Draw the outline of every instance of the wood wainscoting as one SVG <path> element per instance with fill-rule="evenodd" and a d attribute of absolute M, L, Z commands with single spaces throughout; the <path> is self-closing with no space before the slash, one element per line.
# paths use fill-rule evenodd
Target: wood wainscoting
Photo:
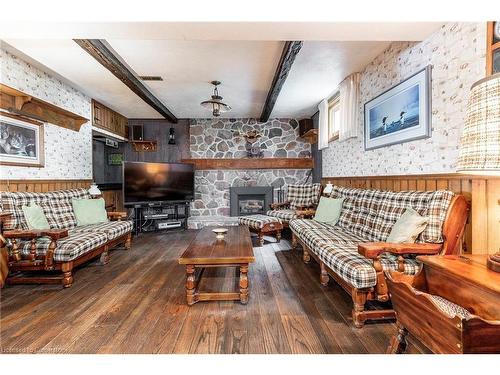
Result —
<path fill-rule="evenodd" d="M 76 180 L 6 180 L 2 179 L 0 182 L 0 191 L 21 192 L 45 192 L 70 189 L 83 188 L 89 188 L 93 180 L 80 179 Z"/>
<path fill-rule="evenodd" d="M 387 190 L 393 191 L 416 190 L 434 190 L 447 189 L 464 196 L 471 205 L 471 210 L 465 232 L 465 252 L 478 254 L 485 253 L 493 253 L 500 250 L 500 177 L 483 176 L 452 173 L 450 174 L 434 174 L 391 176 L 365 176 L 343 177 L 326 177 L 321 180 L 323 185 L 329 182 L 334 185 L 359 188 Z"/>

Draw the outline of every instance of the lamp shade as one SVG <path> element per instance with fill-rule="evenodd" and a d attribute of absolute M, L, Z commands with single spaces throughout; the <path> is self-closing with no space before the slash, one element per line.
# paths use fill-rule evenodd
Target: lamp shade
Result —
<path fill-rule="evenodd" d="M 468 103 L 465 125 L 460 142 L 459 151 L 459 156 L 457 164 L 457 171 L 464 173 L 492 175 L 500 175 L 500 73 L 478 81 L 472 86 Z"/>
<path fill-rule="evenodd" d="M 98 187 L 97 184 L 94 183 L 93 182 L 88 190 L 88 193 L 92 196 L 97 196 L 101 195 L 101 192 Z"/>

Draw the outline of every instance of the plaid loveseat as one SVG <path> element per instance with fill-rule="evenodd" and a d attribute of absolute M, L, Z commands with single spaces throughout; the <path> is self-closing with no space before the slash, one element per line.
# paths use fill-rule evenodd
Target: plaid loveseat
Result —
<path fill-rule="evenodd" d="M 105 253 L 111 245 L 118 244 L 121 239 L 129 241 L 131 237 L 125 238 L 131 233 L 133 225 L 131 221 L 110 221 L 93 225 L 77 226 L 77 221 L 73 211 L 72 198 L 91 198 L 86 189 L 73 189 L 45 193 L 23 192 L 0 192 L 0 203 L 1 211 L 12 214 L 5 220 L 3 230 L 7 237 L 11 238 L 10 247 L 11 252 L 15 245 L 21 256 L 21 260 L 26 264 L 26 260 L 33 256 L 33 246 L 35 250 L 33 264 L 37 264 L 37 260 L 44 259 L 54 238 L 47 236 L 30 237 L 27 223 L 22 210 L 23 206 L 37 204 L 42 208 L 49 224 L 51 231 L 61 231 L 65 234 L 57 239 L 53 253 L 53 262 L 72 262 L 84 256 L 95 249 L 102 248 Z M 16 269 L 15 261 L 11 268 Z"/>
<path fill-rule="evenodd" d="M 297 210 L 316 207 L 319 201 L 321 189 L 321 185 L 317 183 L 313 184 L 293 184 L 287 186 L 285 202 L 273 204 L 271 210 L 268 210 L 266 214 L 269 216 L 275 217 L 285 222 L 288 222 L 299 217 Z"/>
<path fill-rule="evenodd" d="M 294 235 L 313 253 L 332 270 L 346 282 L 356 288 L 369 288 L 375 286 L 377 279 L 372 260 L 364 257 L 358 253 L 358 244 L 364 242 L 385 242 L 393 226 L 407 208 L 413 208 L 421 215 L 429 218 L 429 222 L 426 228 L 417 239 L 417 243 L 443 243 L 442 228 L 453 194 L 449 191 L 418 191 L 396 192 L 339 187 L 335 186 L 330 196 L 334 198 L 344 198 L 341 215 L 338 222 L 335 226 L 306 219 L 297 219 L 290 221 L 289 225 Z M 388 254 L 383 254 L 380 259 L 384 270 L 398 270 L 397 256 Z M 404 272 L 408 274 L 415 274 L 419 269 L 419 263 L 412 257 L 405 257 L 404 262 Z"/>

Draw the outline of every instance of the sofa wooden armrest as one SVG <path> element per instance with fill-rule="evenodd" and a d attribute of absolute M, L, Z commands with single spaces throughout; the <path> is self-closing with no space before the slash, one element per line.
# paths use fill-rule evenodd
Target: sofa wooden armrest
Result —
<path fill-rule="evenodd" d="M 315 216 L 316 210 L 314 209 L 299 209 L 295 211 L 295 212 L 298 217 L 299 218 L 303 219 L 307 218 L 311 218 Z"/>
<path fill-rule="evenodd" d="M 434 255 L 439 254 L 442 249 L 442 244 L 426 243 L 399 243 L 377 242 L 367 242 L 358 244 L 358 253 L 369 259 L 376 259 L 383 253 L 389 253 L 399 255 Z"/>
<path fill-rule="evenodd" d="M 270 204 L 270 206 L 271 210 L 275 210 L 282 209 L 286 208 L 290 206 L 290 202 L 288 201 L 284 201 L 286 202 L 274 203 Z"/>
<path fill-rule="evenodd" d="M 114 220 L 118 220 L 118 221 L 122 219 L 126 219 L 128 215 L 127 216 L 127 212 L 107 212 L 108 218 L 113 221 Z"/>
<path fill-rule="evenodd" d="M 68 236 L 68 229 L 55 229 L 53 230 L 9 230 L 4 232 L 3 235 L 5 238 L 14 239 L 34 239 L 44 237 L 48 237 L 53 240 L 57 240 Z"/>
<path fill-rule="evenodd" d="M 32 243 L 32 247 L 27 261 L 32 261 L 32 262 L 36 260 L 36 249 L 34 245 L 37 238 L 48 237 L 52 240 L 44 257 L 44 266 L 45 270 L 52 270 L 54 262 L 53 257 L 57 244 L 57 240 L 68 236 L 68 229 L 55 229 L 53 230 L 10 230 L 3 233 L 4 237 L 13 240 L 13 245 L 10 257 L 13 261 L 21 261 L 21 256 L 17 242 L 17 239 L 29 239 Z"/>

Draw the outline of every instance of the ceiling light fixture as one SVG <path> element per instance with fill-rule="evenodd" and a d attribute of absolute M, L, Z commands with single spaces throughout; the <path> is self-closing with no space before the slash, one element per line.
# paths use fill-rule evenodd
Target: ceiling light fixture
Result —
<path fill-rule="evenodd" d="M 219 81 L 212 81 L 211 83 L 215 86 L 213 94 L 209 100 L 200 103 L 201 106 L 208 109 L 212 111 L 213 116 L 218 117 L 223 112 L 227 112 L 231 110 L 231 107 L 223 102 L 222 101 L 223 97 L 219 95 L 217 86 L 222 83 Z"/>

